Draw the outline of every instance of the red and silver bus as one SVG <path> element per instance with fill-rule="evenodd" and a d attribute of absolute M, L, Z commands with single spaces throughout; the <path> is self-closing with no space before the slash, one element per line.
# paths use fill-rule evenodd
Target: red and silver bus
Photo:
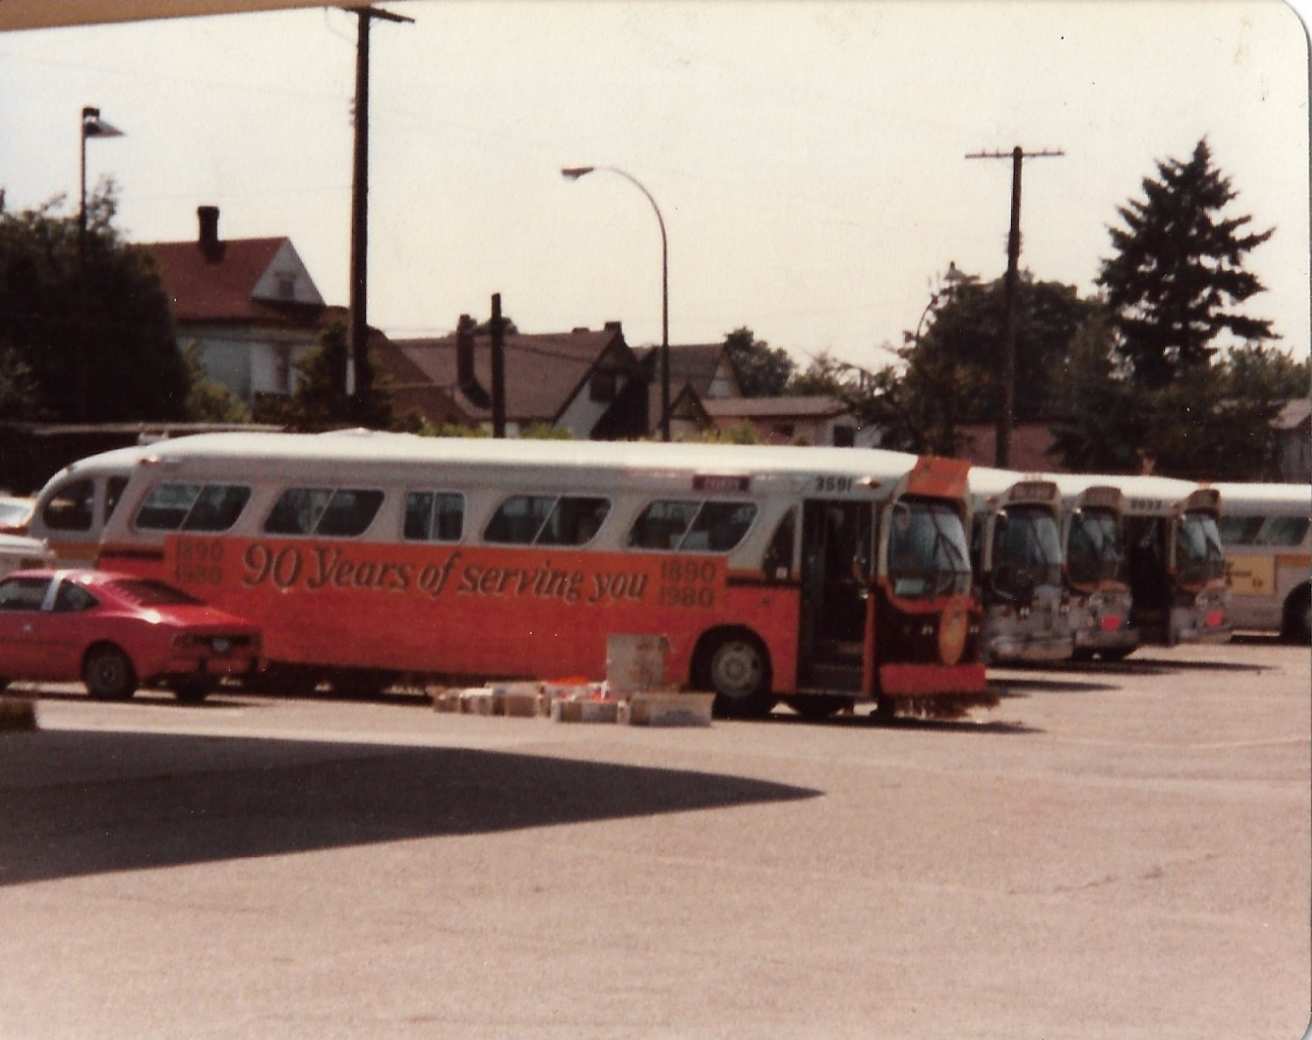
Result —
<path fill-rule="evenodd" d="M 761 715 L 782 698 L 801 713 L 818 717 L 862 701 L 879 711 L 950 715 L 993 702 L 979 655 L 979 610 L 972 596 L 965 528 L 966 462 L 875 450 L 667 444 L 436 439 L 361 430 L 314 435 L 241 433 L 199 435 L 106 453 L 75 463 L 52 478 L 38 498 L 32 529 L 60 552 L 163 578 L 261 625 L 272 675 L 359 689 L 384 686 L 403 675 L 447 678 L 604 676 L 608 634 L 664 635 L 669 641 L 667 681 L 715 691 L 722 712 Z"/>
<path fill-rule="evenodd" d="M 1131 623 L 1132 603 L 1129 581 L 1129 565 L 1124 536 L 1125 497 L 1120 489 L 1099 478 L 1073 474 L 1046 474 L 1062 495 L 1062 539 L 1075 639 L 1074 659 L 1085 661 L 1095 656 L 1116 661 L 1131 653 L 1139 643 L 1139 633 Z"/>
<path fill-rule="evenodd" d="M 1061 499 L 1056 485 L 1047 478 L 975 465 L 970 471 L 968 481 L 972 516 L 971 539 L 972 561 L 983 609 L 983 654 L 987 662 L 1067 660 L 1072 656 L 1074 642 L 1069 597 L 1065 584 L 1060 527 Z"/>
<path fill-rule="evenodd" d="M 1125 537 L 1132 602 L 1131 621 L 1143 642 L 1170 645 L 1185 642 L 1226 642 L 1232 634 L 1227 612 L 1229 594 L 1225 577 L 1225 557 L 1218 526 L 1222 505 L 1219 491 L 1189 481 L 1153 476 L 1103 476 L 1096 481 L 1117 486 L 1124 496 Z"/>

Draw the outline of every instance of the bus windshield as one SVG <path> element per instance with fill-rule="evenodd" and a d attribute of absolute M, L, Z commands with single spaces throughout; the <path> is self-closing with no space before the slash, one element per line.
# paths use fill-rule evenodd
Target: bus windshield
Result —
<path fill-rule="evenodd" d="M 936 501 L 910 498 L 899 501 L 893 508 L 888 547 L 888 572 L 894 595 L 911 598 L 923 598 L 968 592 L 970 585 L 970 569 L 966 536 L 960 516 L 950 504 Z"/>
<path fill-rule="evenodd" d="M 1006 508 L 999 514 L 994 528 L 991 569 L 994 590 L 1008 596 L 1023 597 L 1030 595 L 1038 585 L 1057 585 L 1061 580 L 1061 553 L 1060 538 L 1056 519 L 1049 510 L 1037 506 L 1014 505 Z"/>
<path fill-rule="evenodd" d="M 1177 527 L 1176 551 L 1179 580 L 1186 583 L 1200 582 L 1219 577 L 1224 573 L 1224 557 L 1216 519 L 1210 514 L 1199 512 L 1186 512 Z"/>
<path fill-rule="evenodd" d="M 1073 512 L 1067 546 L 1069 572 L 1071 581 L 1078 584 L 1110 579 L 1126 580 L 1127 569 L 1117 514 L 1109 509 L 1087 508 Z"/>

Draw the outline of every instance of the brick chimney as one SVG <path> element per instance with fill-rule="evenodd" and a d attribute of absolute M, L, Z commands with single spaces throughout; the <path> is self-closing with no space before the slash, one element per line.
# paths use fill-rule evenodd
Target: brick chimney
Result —
<path fill-rule="evenodd" d="M 457 386 L 465 390 L 476 383 L 474 368 L 474 352 L 476 323 L 469 314 L 461 314 L 456 332 L 457 370 Z"/>
<path fill-rule="evenodd" d="M 222 258 L 223 248 L 218 236 L 219 207 L 215 206 L 198 206 L 197 211 L 199 229 L 198 236 L 198 247 L 209 262 L 216 262 Z"/>

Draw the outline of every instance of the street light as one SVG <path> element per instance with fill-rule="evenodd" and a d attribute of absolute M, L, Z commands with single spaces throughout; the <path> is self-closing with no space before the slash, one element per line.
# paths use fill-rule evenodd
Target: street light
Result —
<path fill-rule="evenodd" d="M 670 382 L 668 316 L 668 252 L 666 231 L 663 218 L 655 199 L 643 184 L 624 170 L 611 166 L 562 167 L 561 174 L 566 180 L 574 181 L 597 170 L 612 172 L 624 178 L 640 190 L 650 203 L 656 215 L 660 229 L 662 250 L 662 333 L 661 356 L 661 437 L 664 442 L 671 441 L 670 424 Z"/>
<path fill-rule="evenodd" d="M 123 132 L 101 119 L 99 108 L 87 106 L 82 108 L 80 124 L 80 185 L 79 236 L 85 236 L 86 226 L 86 142 L 89 137 L 113 137 L 124 136 Z"/>

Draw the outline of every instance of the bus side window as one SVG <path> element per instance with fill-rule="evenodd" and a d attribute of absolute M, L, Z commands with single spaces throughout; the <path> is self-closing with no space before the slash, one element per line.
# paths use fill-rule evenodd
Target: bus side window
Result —
<path fill-rule="evenodd" d="M 314 532 L 323 513 L 326 509 L 332 494 L 330 489 L 293 487 L 284 489 L 264 523 L 264 532 L 272 534 L 310 534 Z"/>
<path fill-rule="evenodd" d="M 786 580 L 790 577 L 793 569 L 796 520 L 796 508 L 790 508 L 786 513 L 777 526 L 764 558 L 763 569 L 767 579 Z"/>
<path fill-rule="evenodd" d="M 1255 540 L 1258 544 L 1276 547 L 1293 547 L 1300 546 L 1306 538 L 1311 522 L 1308 517 L 1294 516 L 1270 516 L 1263 522 L 1261 533 Z"/>
<path fill-rule="evenodd" d="M 339 537 L 354 537 L 364 533 L 369 527 L 381 506 L 384 498 L 383 491 L 361 489 L 339 489 L 334 491 L 315 528 L 315 533 L 322 536 Z"/>
<path fill-rule="evenodd" d="M 536 538 L 536 544 L 575 546 L 586 544 L 597 534 L 609 511 L 610 502 L 603 498 L 563 496 L 557 502 L 552 512 Z"/>
<path fill-rule="evenodd" d="M 128 483 L 128 477 L 117 476 L 108 478 L 106 486 L 106 494 L 104 506 L 103 521 L 107 523 L 112 516 L 119 501 Z"/>
<path fill-rule="evenodd" d="M 87 531 L 91 529 L 93 518 L 94 484 L 89 478 L 74 481 L 59 488 L 45 506 L 42 516 L 45 525 L 52 530 L 71 531 Z"/>
<path fill-rule="evenodd" d="M 699 501 L 659 500 L 647 505 L 634 523 L 628 535 L 627 542 L 628 547 L 645 549 L 670 550 L 677 548 L 686 531 L 696 515 L 700 506 Z"/>
<path fill-rule="evenodd" d="M 508 498 L 502 502 L 485 529 L 483 538 L 486 542 L 504 544 L 532 544 L 556 503 L 555 496 L 516 495 Z"/>
<path fill-rule="evenodd" d="M 406 496 L 404 538 L 410 540 L 459 541 L 462 535 L 464 503 L 463 496 L 457 493 L 424 492 L 409 492 Z"/>
<path fill-rule="evenodd" d="M 697 551 L 729 552 L 741 542 L 755 519 L 757 508 L 754 504 L 734 502 L 708 502 L 703 505 L 687 535 L 679 545 L 679 549 Z"/>

